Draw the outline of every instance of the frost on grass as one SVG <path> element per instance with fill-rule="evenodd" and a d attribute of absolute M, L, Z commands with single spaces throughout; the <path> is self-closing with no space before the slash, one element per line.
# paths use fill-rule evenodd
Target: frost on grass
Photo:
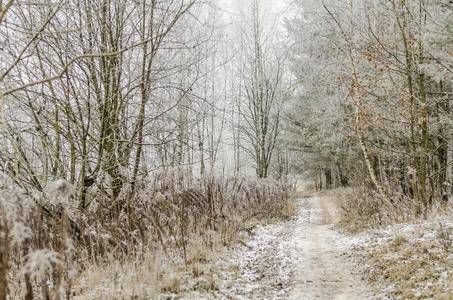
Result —
<path fill-rule="evenodd" d="M 59 265 L 61 266 L 63 262 L 63 257 L 58 253 L 54 251 L 47 249 L 40 249 L 34 251 L 30 253 L 24 257 L 24 263 L 21 272 L 23 275 L 27 273 L 30 277 L 30 279 L 40 281 L 45 280 L 56 266 Z"/>
<path fill-rule="evenodd" d="M 451 240 L 449 236 L 453 233 L 453 223 L 445 218 L 434 218 L 429 220 L 388 226 L 383 228 L 362 233 L 359 237 L 354 239 L 350 244 L 350 254 L 361 267 L 363 275 L 378 291 L 382 291 L 382 296 L 392 298 L 415 299 L 425 299 L 429 298 L 442 299 L 448 299 L 453 296 L 453 256 Z"/>
<path fill-rule="evenodd" d="M 453 225 L 451 221 L 452 203 L 436 202 L 425 212 L 426 219 L 421 220 L 418 213 L 420 208 L 416 201 L 404 197 L 392 198 L 393 202 L 363 190 L 354 191 L 350 189 L 341 191 L 341 198 L 342 219 L 339 224 L 344 231 L 363 232 L 350 240 L 350 253 L 362 268 L 364 277 L 387 297 L 408 299 L 421 298 L 444 298 L 448 299 L 453 296 L 453 262 L 452 247 Z"/>
<path fill-rule="evenodd" d="M 207 176 L 196 179 L 188 168 L 174 168 L 156 172 L 137 182 L 134 191 L 126 184 L 116 200 L 112 202 L 107 193 L 98 192 L 110 178 L 106 175 L 97 179 L 92 189 L 86 191 L 89 206 L 85 208 L 77 207 L 77 192 L 68 182 L 61 180 L 51 183 L 42 191 L 23 191 L 12 182 L 2 181 L 0 191 L 0 240 L 0 254 L 7 256 L 8 263 L 2 272 L 9 282 L 0 283 L 8 288 L 10 295 L 41 295 L 45 298 L 66 295 L 76 296 L 82 299 L 105 299 L 116 294 L 122 297 L 152 297 L 163 294 L 177 294 L 187 290 L 216 288 L 215 279 L 202 280 L 190 285 L 189 278 L 197 278 L 206 272 L 193 270 L 192 276 L 184 276 L 189 268 L 206 262 L 210 254 L 223 247 L 229 247 L 235 244 L 250 221 L 265 218 L 281 218 L 290 215 L 289 202 L 295 188 L 291 182 L 268 179 L 251 179 L 243 177 L 219 178 Z"/>

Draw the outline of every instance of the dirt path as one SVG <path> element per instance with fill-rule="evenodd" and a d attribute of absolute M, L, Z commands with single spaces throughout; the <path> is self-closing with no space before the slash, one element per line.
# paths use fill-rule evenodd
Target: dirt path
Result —
<path fill-rule="evenodd" d="M 295 299 L 369 299 L 366 286 L 354 272 L 354 268 L 351 263 L 346 260 L 343 255 L 345 250 L 342 244 L 340 235 L 331 229 L 335 217 L 333 205 L 327 197 L 314 197 L 300 200 L 299 216 L 293 232 L 290 253 L 293 260 L 293 275 L 290 282 L 291 289 L 288 298 Z"/>
<path fill-rule="evenodd" d="M 312 197 L 300 199 L 298 203 L 298 214 L 294 221 L 287 223 L 261 227 L 256 231 L 256 236 L 249 244 L 247 249 L 242 253 L 239 263 L 239 272 L 238 277 L 228 296 L 235 294 L 234 298 L 255 299 L 367 299 L 374 298 L 369 294 L 366 286 L 354 271 L 354 267 L 345 257 L 346 248 L 343 237 L 332 229 L 332 224 L 335 218 L 335 207 L 328 197 Z"/>

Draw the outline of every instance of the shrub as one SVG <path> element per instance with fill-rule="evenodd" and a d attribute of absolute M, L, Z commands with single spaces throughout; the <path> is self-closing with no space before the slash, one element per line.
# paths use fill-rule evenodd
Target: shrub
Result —
<path fill-rule="evenodd" d="M 220 237 L 221 243 L 228 245 L 234 240 L 237 233 L 247 229 L 246 222 L 253 218 L 279 218 L 287 215 L 295 185 L 288 180 L 260 179 L 242 177 L 220 178 L 211 176 L 193 177 L 189 169 L 175 168 L 156 172 L 132 186 L 126 186 L 116 201 L 112 201 L 102 186 L 103 177 L 90 192 L 90 205 L 84 209 L 77 209 L 76 192 L 67 182 L 60 180 L 53 183 L 42 192 L 24 192 L 2 177 L 0 193 L 0 300 L 6 299 L 10 285 L 26 299 L 33 299 L 34 295 L 40 294 L 47 300 L 52 293 L 55 299 L 70 298 L 72 283 L 78 271 L 93 263 L 106 263 L 112 259 L 120 260 L 139 259 L 150 252 L 161 249 L 170 257 L 177 255 L 188 263 L 190 258 L 199 254 L 190 252 L 194 247 L 190 247 L 190 243 L 202 243 L 206 249 L 212 248 L 215 242 L 213 236 Z"/>
<path fill-rule="evenodd" d="M 398 223 L 414 219 L 418 216 L 419 207 L 414 200 L 401 194 L 394 193 L 389 197 L 385 197 L 368 188 L 362 187 L 351 188 L 340 190 L 339 197 L 340 197 L 341 219 L 341 224 L 349 230 L 353 232 L 371 228 L 375 228 L 389 224 Z"/>

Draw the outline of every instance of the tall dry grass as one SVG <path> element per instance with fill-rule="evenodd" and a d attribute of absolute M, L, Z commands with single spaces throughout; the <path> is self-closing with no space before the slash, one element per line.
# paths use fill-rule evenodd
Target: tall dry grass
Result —
<path fill-rule="evenodd" d="M 241 177 L 223 178 L 208 176 L 195 178 L 189 169 L 175 168 L 160 171 L 137 183 L 136 188 L 127 185 L 115 203 L 109 196 L 109 191 L 104 189 L 105 177 L 100 178 L 88 193 L 89 206 L 81 211 L 75 197 L 77 193 L 67 182 L 60 180 L 50 185 L 42 192 L 25 192 L 3 176 L 0 180 L 0 299 L 70 299 L 75 293 L 73 285 L 80 273 L 95 264 L 110 264 L 114 262 L 136 261 L 146 260 L 153 253 L 161 253 L 170 259 L 176 256 L 187 264 L 202 248 L 208 250 L 214 247 L 214 238 L 219 239 L 223 245 L 228 245 L 234 240 L 237 233 L 247 229 L 247 221 L 253 218 L 278 218 L 288 216 L 291 198 L 295 190 L 293 182 Z M 118 212 L 119 202 L 123 208 Z"/>
<path fill-rule="evenodd" d="M 411 221 L 423 217 L 427 218 L 431 216 L 445 213 L 451 204 L 439 199 L 426 207 L 412 198 L 397 192 L 391 192 L 388 196 L 383 196 L 366 187 L 353 187 L 338 189 L 338 193 L 341 216 L 341 225 L 350 231 L 354 232 L 382 227 L 387 225 Z"/>

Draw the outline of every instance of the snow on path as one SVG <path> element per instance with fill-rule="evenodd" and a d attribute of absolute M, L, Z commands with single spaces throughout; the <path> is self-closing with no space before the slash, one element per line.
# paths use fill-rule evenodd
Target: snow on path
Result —
<path fill-rule="evenodd" d="M 345 257 L 350 243 L 349 239 L 331 229 L 335 216 L 334 205 L 328 197 L 313 197 L 298 200 L 298 214 L 294 221 L 278 224 L 270 225 L 258 228 L 254 239 L 248 243 L 249 248 L 244 248 L 239 257 L 239 275 L 228 294 L 236 299 L 372 299 L 365 284 L 360 280 L 360 276 L 354 271 L 354 266 Z"/>
<path fill-rule="evenodd" d="M 298 219 L 294 228 L 289 254 L 292 258 L 293 275 L 290 284 L 292 288 L 287 298 L 294 299 L 370 299 L 366 286 L 360 279 L 359 275 L 355 274 L 353 265 L 344 256 L 346 249 L 345 241 L 347 238 L 332 230 L 332 223 L 335 216 L 333 212 L 334 206 L 328 197 L 314 197 L 301 200 Z"/>

